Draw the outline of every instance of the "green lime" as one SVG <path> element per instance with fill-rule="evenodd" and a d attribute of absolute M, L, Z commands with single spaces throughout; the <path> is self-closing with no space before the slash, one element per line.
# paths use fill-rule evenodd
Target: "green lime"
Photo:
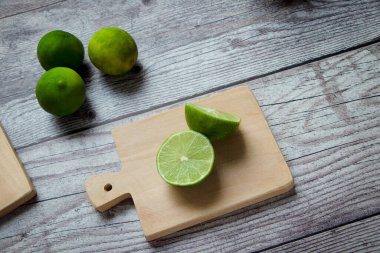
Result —
<path fill-rule="evenodd" d="M 160 175 L 167 183 L 177 186 L 189 186 L 197 184 L 201 182 L 211 173 L 214 160 L 214 150 L 209 140 L 202 134 L 189 130 L 172 134 L 161 146 L 156 157 L 157 168 Z"/>
<path fill-rule="evenodd" d="M 219 140 L 227 137 L 233 133 L 238 127 L 241 121 L 239 117 L 233 114 L 228 113 L 205 107 L 193 104 L 185 104 L 185 115 L 187 123 L 190 129 L 201 133 L 207 136 L 211 140 Z"/>
<path fill-rule="evenodd" d="M 56 67 L 45 72 L 38 81 L 36 88 L 36 97 L 41 107 L 46 111 L 57 116 L 63 116 L 71 114 L 78 110 L 80 106 L 84 103 L 85 97 L 85 87 L 84 82 L 80 76 L 72 69 L 63 67 Z"/>
<path fill-rule="evenodd" d="M 135 41 L 129 33 L 119 28 L 113 27 L 109 28 L 104 28 L 96 32 L 91 39 L 88 46 L 88 53 L 91 61 L 98 69 L 107 74 L 112 75 L 119 75 L 124 74 L 131 70 L 134 65 L 137 63 L 138 51 Z"/>
<path fill-rule="evenodd" d="M 59 30 L 55 30 L 48 33 L 43 36 L 40 40 L 38 44 L 37 51 L 37 55 L 40 63 L 42 67 L 46 70 L 56 67 L 66 67 L 74 69 L 78 68 L 82 64 L 84 57 L 84 49 L 83 45 L 79 39 L 72 34 L 64 31 Z"/>

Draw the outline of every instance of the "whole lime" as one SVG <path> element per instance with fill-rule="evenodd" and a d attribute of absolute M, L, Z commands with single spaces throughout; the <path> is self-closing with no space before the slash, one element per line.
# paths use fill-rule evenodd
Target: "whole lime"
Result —
<path fill-rule="evenodd" d="M 105 73 L 111 75 L 119 75 L 124 74 L 131 70 L 134 65 L 136 64 L 138 56 L 138 50 L 135 41 L 129 33 L 119 28 L 113 27 L 101 29 L 94 34 L 89 43 L 88 48 L 88 54 L 92 63 L 100 70 Z"/>
<path fill-rule="evenodd" d="M 48 33 L 43 36 L 40 40 L 38 44 L 37 51 L 37 55 L 40 63 L 42 67 L 46 70 L 56 67 L 66 67 L 74 69 L 78 68 L 82 64 L 84 57 L 84 48 L 82 42 L 76 37 L 72 34 L 64 31 L 59 30 L 55 30 Z"/>
<path fill-rule="evenodd" d="M 80 106 L 84 103 L 85 97 L 85 87 L 84 82 L 80 76 L 72 69 L 63 67 L 57 67 L 49 70 L 42 75 L 38 81 L 36 88 L 36 97 L 41 107 L 46 111 L 57 116 L 63 116 L 71 114 L 78 110 Z"/>

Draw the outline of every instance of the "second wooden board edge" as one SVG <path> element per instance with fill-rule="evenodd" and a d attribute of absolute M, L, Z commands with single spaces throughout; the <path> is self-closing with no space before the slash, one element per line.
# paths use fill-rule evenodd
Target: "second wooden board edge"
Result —
<path fill-rule="evenodd" d="M 30 178 L 26 172 L 19 158 L 19 157 L 12 146 L 9 138 L 5 131 L 4 131 L 2 126 L 0 123 L 0 138 L 4 138 L 7 143 L 7 144 L 17 159 L 22 169 L 24 175 L 27 180 L 29 186 L 29 190 L 25 192 L 22 196 L 2 209 L 0 211 L 0 217 L 2 217 L 9 213 L 26 202 L 33 198 L 37 193 L 32 183 Z"/>
<path fill-rule="evenodd" d="M 18 199 L 11 203 L 0 211 L 0 217 L 2 217 L 14 210 L 34 197 L 37 193 L 34 187 L 32 185 L 30 189 L 30 190 L 23 195 Z"/>

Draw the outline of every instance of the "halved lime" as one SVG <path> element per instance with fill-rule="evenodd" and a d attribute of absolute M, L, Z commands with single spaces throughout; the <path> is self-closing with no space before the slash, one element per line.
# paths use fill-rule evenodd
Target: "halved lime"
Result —
<path fill-rule="evenodd" d="M 227 137 L 233 133 L 238 127 L 240 123 L 240 118 L 236 115 L 205 107 L 189 103 L 185 105 L 185 114 L 187 123 L 190 129 L 201 133 L 207 136 L 211 140 L 219 140 Z"/>
<path fill-rule="evenodd" d="M 204 135 L 190 130 L 179 132 L 172 134 L 161 146 L 156 157 L 157 168 L 160 175 L 167 183 L 177 186 L 189 186 L 197 184 L 201 182 L 211 173 L 214 160 L 214 151 L 211 143 Z"/>

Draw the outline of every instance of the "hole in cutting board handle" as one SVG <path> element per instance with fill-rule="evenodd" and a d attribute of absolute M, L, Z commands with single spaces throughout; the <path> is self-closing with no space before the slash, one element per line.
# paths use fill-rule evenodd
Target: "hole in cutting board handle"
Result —
<path fill-rule="evenodd" d="M 107 192 L 111 191 L 112 189 L 112 185 L 108 183 L 104 186 L 104 190 Z"/>
<path fill-rule="evenodd" d="M 85 185 L 88 197 L 92 205 L 98 210 L 103 212 L 109 209 L 117 204 L 123 200 L 132 197 L 127 187 L 130 183 L 124 179 L 127 177 L 120 172 L 107 173 L 107 174 L 92 176 L 86 180 Z"/>

